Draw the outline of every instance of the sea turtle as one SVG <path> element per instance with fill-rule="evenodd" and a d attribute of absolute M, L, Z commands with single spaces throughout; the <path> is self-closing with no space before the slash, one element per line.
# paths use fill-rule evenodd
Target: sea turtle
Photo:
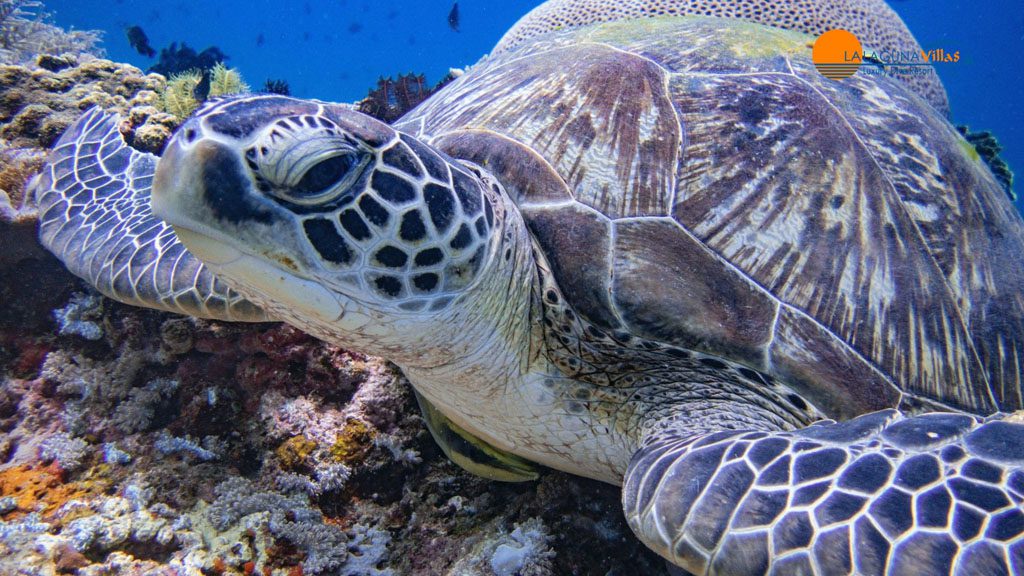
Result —
<path fill-rule="evenodd" d="M 640 539 L 668 560 L 695 573 L 994 574 L 1024 571 L 1024 427 L 1003 413 L 1022 408 L 1020 365 L 1024 356 L 1024 224 L 983 163 L 940 112 L 898 79 L 862 74 L 837 82 L 816 73 L 805 34 L 729 18 L 674 16 L 631 18 L 535 35 L 489 57 L 390 127 L 341 105 L 266 94 L 208 102 L 177 131 L 160 160 L 125 146 L 115 116 L 91 110 L 60 139 L 37 186 L 42 241 L 72 269 L 110 296 L 133 303 L 214 318 L 285 321 L 328 341 L 395 361 L 421 397 L 428 425 L 448 454 L 476 473 L 507 480 L 532 478 L 536 463 L 622 485 L 625 514 Z"/>

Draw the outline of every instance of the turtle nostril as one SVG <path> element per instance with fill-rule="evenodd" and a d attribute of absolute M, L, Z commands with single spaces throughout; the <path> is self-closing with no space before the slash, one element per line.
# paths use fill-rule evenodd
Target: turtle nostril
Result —
<path fill-rule="evenodd" d="M 195 141 L 197 134 L 195 128 L 187 128 L 184 135 L 186 142 L 190 144 Z"/>

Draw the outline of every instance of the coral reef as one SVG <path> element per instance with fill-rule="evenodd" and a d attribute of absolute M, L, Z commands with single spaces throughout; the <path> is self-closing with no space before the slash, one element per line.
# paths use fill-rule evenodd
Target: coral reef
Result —
<path fill-rule="evenodd" d="M 0 157 L 5 159 L 0 174 L 0 186 L 12 207 L 21 208 L 24 196 L 24 185 L 30 175 L 37 171 L 42 161 L 42 150 L 52 145 L 68 126 L 86 109 L 96 106 L 125 115 L 133 108 L 150 106 L 159 101 L 165 82 L 160 75 L 144 75 L 139 69 L 86 55 L 66 55 L 58 57 L 39 56 L 30 66 L 0 65 Z M 136 124 L 124 127 L 128 134 L 137 133 L 142 125 L 136 119 Z"/>
<path fill-rule="evenodd" d="M 385 122 L 393 122 L 452 80 L 454 76 L 449 74 L 433 87 L 429 86 L 424 75 L 411 73 L 392 78 L 380 78 L 375 89 L 370 90 L 368 96 L 357 104 L 357 110 Z"/>
<path fill-rule="evenodd" d="M 99 341 L 59 333 L 56 317 L 34 337 L 50 342 L 42 366 L 16 376 L 5 362 L 2 383 L 0 441 L 8 446 L 0 455 L 0 498 L 14 498 L 0 509 L 0 574 L 9 566 L 35 566 L 40 572 L 70 565 L 81 574 L 328 574 L 655 574 L 663 570 L 661 561 L 632 539 L 622 517 L 616 488 L 548 471 L 535 483 L 503 484 L 472 477 L 445 459 L 424 428 L 406 382 L 390 364 L 330 346 L 286 325 L 237 325 L 183 318 L 104 301 L 93 321 L 104 328 Z"/>
<path fill-rule="evenodd" d="M 65 54 L 79 56 L 86 54 L 101 56 L 104 52 L 98 47 L 102 34 L 97 31 L 66 31 L 50 23 L 50 15 L 41 9 L 43 3 L 33 0 L 0 0 L 0 64 L 23 64 L 36 59 L 38 55 L 50 55 L 55 56 Z"/>

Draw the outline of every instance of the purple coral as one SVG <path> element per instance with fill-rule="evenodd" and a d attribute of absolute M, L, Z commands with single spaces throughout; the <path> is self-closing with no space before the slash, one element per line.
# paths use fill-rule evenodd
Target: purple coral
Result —
<path fill-rule="evenodd" d="M 70 471 L 79 468 L 88 454 L 88 444 L 82 439 L 73 437 L 65 433 L 59 433 L 51 436 L 42 441 L 39 448 L 40 458 L 46 461 L 56 461 L 62 469 Z"/>

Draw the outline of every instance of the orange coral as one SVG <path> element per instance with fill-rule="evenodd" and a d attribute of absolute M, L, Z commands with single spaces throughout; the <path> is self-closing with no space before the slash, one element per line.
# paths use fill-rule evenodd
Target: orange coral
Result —
<path fill-rule="evenodd" d="M 12 496 L 16 499 L 18 508 L 4 518 L 8 520 L 20 517 L 30 512 L 37 511 L 42 513 L 44 517 L 51 515 L 68 501 L 85 499 L 103 494 L 110 482 L 99 479 L 64 483 L 64 473 L 55 462 L 46 466 L 35 466 L 24 464 L 0 470 L 0 497 Z"/>

